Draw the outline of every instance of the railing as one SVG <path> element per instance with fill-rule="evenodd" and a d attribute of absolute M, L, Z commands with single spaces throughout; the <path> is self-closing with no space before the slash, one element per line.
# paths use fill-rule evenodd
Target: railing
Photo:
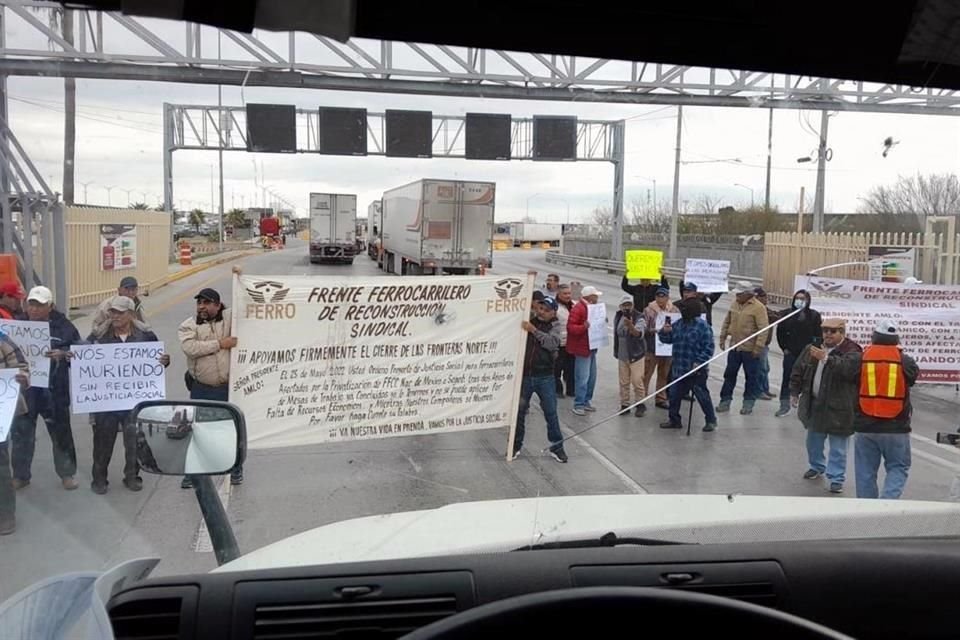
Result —
<path fill-rule="evenodd" d="M 626 266 L 623 261 L 602 259 L 569 255 L 563 254 L 556 250 L 547 250 L 546 255 L 546 262 L 549 263 L 621 274 L 625 272 Z M 680 279 L 684 274 L 684 267 L 666 265 L 661 268 L 663 274 L 669 278 Z M 730 281 L 745 281 L 757 285 L 762 284 L 762 279 L 758 278 L 730 274 Z"/>

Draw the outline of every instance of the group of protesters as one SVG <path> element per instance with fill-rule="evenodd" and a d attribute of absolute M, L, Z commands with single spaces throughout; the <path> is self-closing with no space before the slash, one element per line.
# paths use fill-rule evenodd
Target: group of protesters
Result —
<path fill-rule="evenodd" d="M 16 282 L 0 283 L 0 318 L 49 323 L 51 345 L 45 354 L 51 361 L 48 388 L 30 387 L 30 370 L 23 352 L 10 337 L 0 332 L 0 368 L 15 368 L 21 391 L 8 437 L 0 442 L 0 536 L 15 532 L 16 493 L 27 489 L 31 483 L 38 419 L 42 418 L 50 435 L 54 469 L 64 490 L 77 490 L 77 460 L 71 416 L 69 371 L 73 357 L 72 347 L 78 345 L 155 342 L 159 339 L 150 326 L 135 278 L 128 276 L 121 279 L 117 291 L 98 306 L 92 319 L 90 333 L 84 338 L 70 319 L 56 308 L 52 290 L 42 286 L 33 287 L 26 295 Z M 195 311 L 178 326 L 177 337 L 187 365 L 185 380 L 191 399 L 228 400 L 230 352 L 238 343 L 231 333 L 230 313 L 216 290 L 206 287 L 195 295 Z M 138 455 L 138 431 L 130 410 L 90 413 L 93 446 L 90 489 L 101 496 L 109 491 L 108 471 L 118 435 L 122 438 L 124 457 L 122 485 L 129 490 L 138 493 L 143 488 Z M 243 483 L 243 469 L 239 464 L 230 471 L 232 485 Z M 163 354 L 158 359 L 165 369 L 170 363 L 170 354 Z M 183 476 L 181 488 L 192 488 L 191 476 Z"/>
<path fill-rule="evenodd" d="M 667 420 L 658 425 L 663 429 L 681 429 L 681 402 L 692 395 L 705 416 L 704 433 L 718 429 L 718 414 L 730 412 L 740 371 L 744 372 L 744 392 L 739 414 L 752 416 L 757 400 L 780 400 L 775 416 L 783 419 L 794 410 L 806 431 L 807 468 L 801 478 L 808 480 L 826 479 L 829 493 L 844 493 L 849 442 L 853 436 L 856 494 L 859 498 L 900 498 L 910 470 L 910 390 L 920 374 L 916 361 L 900 347 L 897 325 L 886 319 L 875 325 L 870 345 L 859 345 L 847 336 L 845 320 L 834 317 L 823 318 L 812 306 L 809 292 L 798 289 L 786 310 L 772 309 L 764 289 L 743 281 L 733 286 L 731 302 L 715 342 L 712 311 L 723 292 L 700 293 L 695 282 L 680 282 L 681 297 L 671 302 L 669 281 L 642 280 L 632 285 L 625 275 L 621 281 L 622 294 L 613 321 L 613 355 L 618 361 L 620 414 L 646 415 L 645 399 L 652 394 L 656 408 L 667 410 Z M 558 274 L 549 274 L 543 287 L 533 293 L 531 319 L 522 324 L 528 335 L 519 411 L 511 459 L 521 455 L 530 400 L 535 393 L 546 418 L 550 455 L 559 462 L 568 462 L 558 416 L 558 396 L 573 397 L 572 413 L 581 416 L 597 411 L 592 402 L 597 375 L 597 349 L 589 346 L 589 306 L 598 304 L 603 293 L 595 287 L 561 283 Z M 714 407 L 708 386 L 708 364 L 719 352 L 727 352 L 719 401 Z M 783 354 L 780 394 L 771 393 L 769 352 L 774 337 Z M 658 355 L 657 342 L 670 346 L 670 355 Z M 878 471 L 882 463 L 886 473 L 882 488 L 878 486 Z"/>

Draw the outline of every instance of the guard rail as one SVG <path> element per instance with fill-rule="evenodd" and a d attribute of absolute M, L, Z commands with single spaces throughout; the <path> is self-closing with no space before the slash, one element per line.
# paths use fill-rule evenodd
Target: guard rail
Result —
<path fill-rule="evenodd" d="M 621 274 L 625 272 L 626 268 L 625 262 L 621 261 L 568 255 L 556 250 L 545 251 L 547 263 L 583 268 Z M 680 266 L 674 266 L 664 265 L 660 271 L 669 278 L 680 279 L 684 276 L 684 268 Z M 728 278 L 732 281 L 745 281 L 755 285 L 762 285 L 762 279 L 756 277 L 736 275 L 731 274 Z"/>

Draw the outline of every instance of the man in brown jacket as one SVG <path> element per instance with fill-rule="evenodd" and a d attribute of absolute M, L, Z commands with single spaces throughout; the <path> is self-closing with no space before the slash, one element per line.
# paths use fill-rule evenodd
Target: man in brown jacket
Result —
<path fill-rule="evenodd" d="M 11 470 L 8 446 L 9 429 L 0 442 L 0 535 L 9 535 L 15 531 L 15 507 L 16 499 Z M 23 394 L 28 385 L 28 370 L 25 357 L 21 351 L 7 336 L 0 334 L 0 369 L 20 369 L 15 379 L 21 388 L 13 420 L 14 424 L 21 422 L 26 418 L 28 409 Z"/>
<path fill-rule="evenodd" d="M 222 302 L 219 292 L 211 288 L 205 288 L 196 295 L 196 314 L 183 321 L 178 329 L 178 337 L 187 360 L 187 382 L 191 399 L 210 400 L 226 402 L 229 398 L 230 351 L 236 346 L 237 340 L 231 333 L 231 313 Z M 237 485 L 243 482 L 243 471 L 240 465 L 231 470 L 231 483 Z M 185 489 L 193 487 L 189 476 L 185 476 L 180 486 Z"/>
<path fill-rule="evenodd" d="M 740 415 L 751 415 L 756 400 L 760 394 L 760 367 L 763 351 L 768 338 L 767 333 L 760 333 L 729 352 L 717 412 L 729 412 L 740 367 L 744 368 L 745 380 L 744 399 Z M 723 350 L 768 327 L 767 309 L 755 297 L 753 286 L 746 282 L 739 282 L 733 292 L 736 298 L 725 318 L 720 335 L 719 346 Z"/>

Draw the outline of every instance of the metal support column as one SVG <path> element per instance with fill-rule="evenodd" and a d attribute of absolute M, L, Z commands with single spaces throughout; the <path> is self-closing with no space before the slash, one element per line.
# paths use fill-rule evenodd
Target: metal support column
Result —
<path fill-rule="evenodd" d="M 819 233 L 823 231 L 824 206 L 825 194 L 825 171 L 827 159 L 827 139 L 829 116 L 829 112 L 823 109 L 821 116 L 820 136 L 819 140 L 816 188 L 813 217 L 812 222 L 812 232 Z"/>
<path fill-rule="evenodd" d="M 4 158 L 0 171 L 0 215 L 0 227 L 2 227 L 2 245 L 0 245 L 0 253 L 14 253 L 12 209 L 10 202 L 10 165 L 6 158 L 11 157 L 5 127 L 0 127 L 0 157 Z M 3 74 L 0 78 L 0 120 L 5 123 L 9 123 L 8 112 L 7 85 L 7 75 Z M 6 6 L 0 6 L 0 48 L 6 49 Z"/>
<path fill-rule="evenodd" d="M 675 167 L 673 185 L 672 204 L 668 258 L 672 259 L 676 258 L 679 214 L 679 188 L 681 161 L 682 111 L 682 105 L 678 105 L 677 110 L 676 138 L 675 155 Z"/>
<path fill-rule="evenodd" d="M 765 190 L 764 205 L 765 211 L 770 211 L 771 184 L 772 162 L 772 149 L 773 127 L 773 115 L 774 111 L 771 107 L 768 114 L 768 125 L 767 156 L 766 173 Z"/>
<path fill-rule="evenodd" d="M 175 124 L 173 114 L 173 107 L 168 103 L 163 103 L 164 138 L 163 143 L 163 183 L 164 211 L 170 215 L 169 236 L 169 255 L 171 259 L 176 258 L 176 250 L 174 238 L 175 214 L 173 195 L 172 158 L 174 146 Z"/>
<path fill-rule="evenodd" d="M 623 260 L 623 207 L 624 185 L 625 135 L 625 121 L 620 121 L 612 124 L 612 161 L 614 165 L 613 218 L 611 260 Z"/>
<path fill-rule="evenodd" d="M 67 287 L 67 280 L 66 276 L 68 260 L 68 248 L 65 239 L 66 230 L 65 223 L 65 205 L 58 201 L 49 208 L 52 215 L 53 241 L 52 249 L 54 260 L 54 279 L 53 286 L 55 298 L 64 309 L 68 308 L 69 293 Z"/>

